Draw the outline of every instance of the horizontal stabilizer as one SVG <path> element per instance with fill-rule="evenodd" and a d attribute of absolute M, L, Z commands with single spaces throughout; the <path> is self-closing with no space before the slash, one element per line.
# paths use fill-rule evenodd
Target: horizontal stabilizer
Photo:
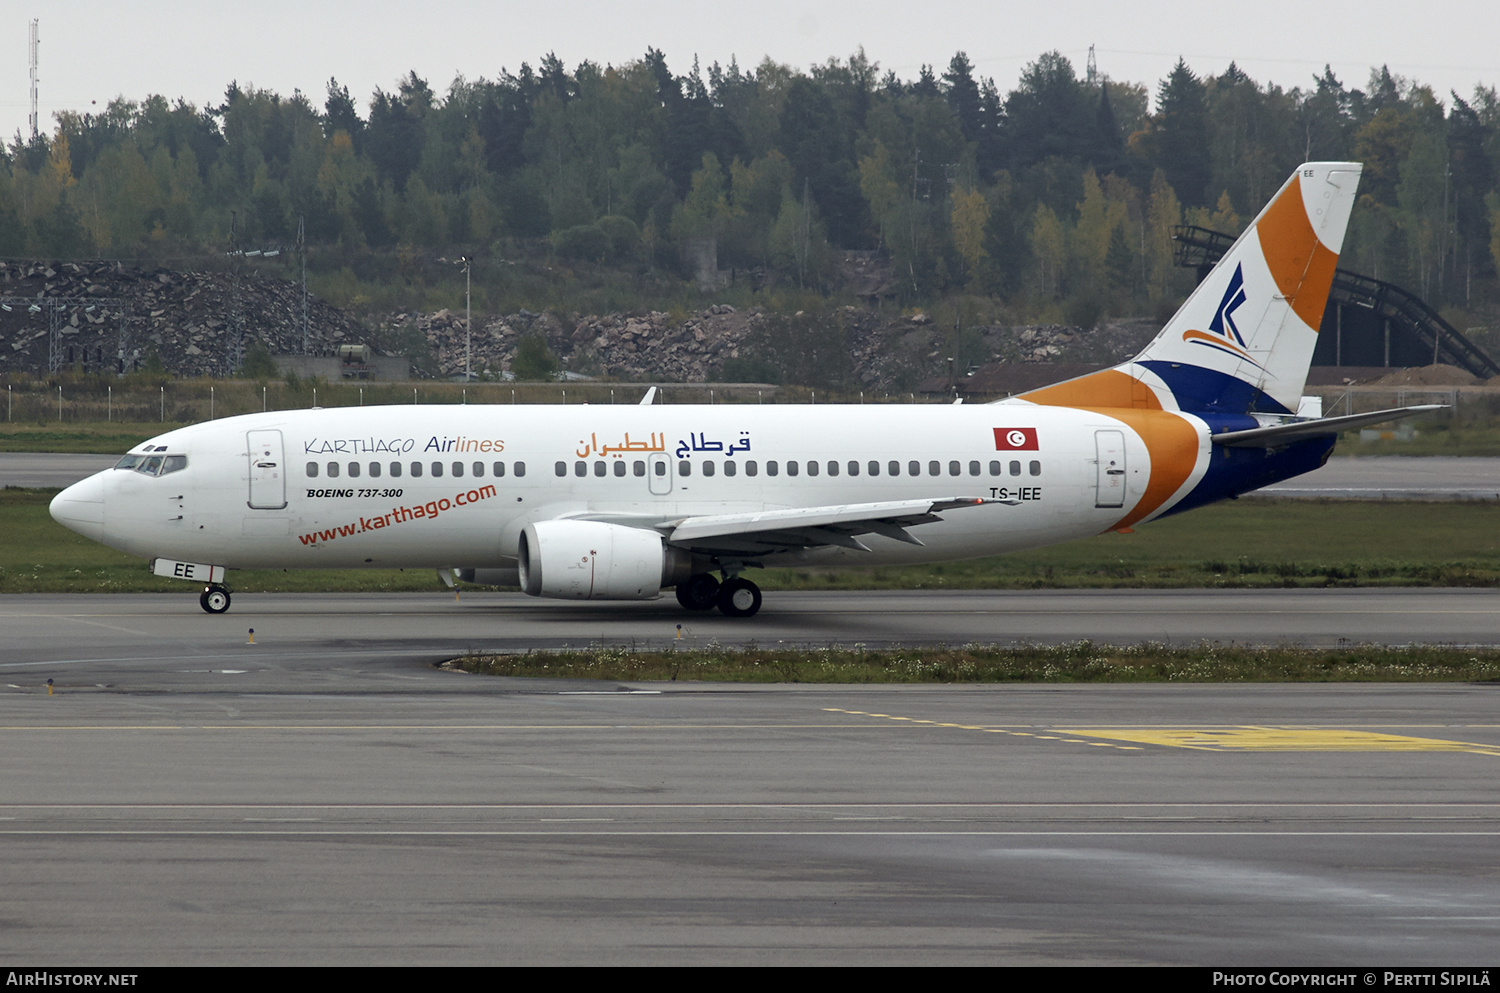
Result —
<path fill-rule="evenodd" d="M 1296 422 L 1222 433 L 1211 436 L 1214 444 L 1226 447 L 1268 448 L 1281 446 L 1305 438 L 1334 435 L 1354 428 L 1391 421 L 1446 408 L 1446 405 L 1433 404 L 1390 409 L 1366 413 Z"/>

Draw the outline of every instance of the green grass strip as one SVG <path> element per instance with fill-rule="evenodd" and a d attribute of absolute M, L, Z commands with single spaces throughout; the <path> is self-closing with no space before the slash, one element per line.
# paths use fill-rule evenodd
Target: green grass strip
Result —
<path fill-rule="evenodd" d="M 1178 648 L 1154 644 L 1119 647 L 1082 642 L 1061 645 L 1008 648 L 974 645 L 920 649 L 867 650 L 860 646 L 770 650 L 711 646 L 670 651 L 638 651 L 620 646 L 515 654 L 479 654 L 451 663 L 468 672 L 490 675 L 645 682 L 682 680 L 766 683 L 998 683 L 1271 682 L 1439 682 L 1500 680 L 1500 650 L 1431 646 L 1400 648 L 1365 646 L 1327 650 L 1286 647 L 1256 649 L 1207 645 Z"/>

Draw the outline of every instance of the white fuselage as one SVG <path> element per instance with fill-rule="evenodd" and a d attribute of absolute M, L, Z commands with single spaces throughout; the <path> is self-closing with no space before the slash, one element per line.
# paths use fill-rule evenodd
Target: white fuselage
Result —
<path fill-rule="evenodd" d="M 805 561 L 859 565 L 948 560 L 1029 548 L 1101 533 L 1123 519 L 1145 492 L 1152 468 L 1147 446 L 1122 420 L 1088 410 L 1018 404 L 979 406 L 887 405 L 851 406 L 392 406 L 271 412 L 218 420 L 167 432 L 132 451 L 185 457 L 185 468 L 159 475 L 114 468 L 64 492 L 59 520 L 88 520 L 91 510 L 69 518 L 68 508 L 99 501 L 98 529 L 68 525 L 131 554 L 243 568 L 414 567 L 510 568 L 515 565 L 519 533 L 530 523 L 572 517 L 615 520 L 641 527 L 692 517 L 921 498 L 976 497 L 998 502 L 954 512 L 912 530 L 920 546 L 873 534 L 862 538 L 870 552 L 835 546 L 756 557 L 765 566 Z M 1193 425 L 1207 454 L 1207 428 L 1195 418 L 1176 414 Z M 1120 457 L 1106 474 L 1101 451 Z"/>

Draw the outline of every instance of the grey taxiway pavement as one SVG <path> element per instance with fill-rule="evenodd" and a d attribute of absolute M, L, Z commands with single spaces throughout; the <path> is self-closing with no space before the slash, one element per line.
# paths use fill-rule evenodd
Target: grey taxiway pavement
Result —
<path fill-rule="evenodd" d="M 1488 965 L 1500 944 L 1500 687 L 1471 685 L 829 686 L 598 683 L 484 678 L 439 670 L 432 663 L 463 648 L 674 639 L 677 607 L 545 604 L 502 594 L 386 597 L 241 595 L 226 616 L 207 616 L 185 595 L 0 597 L 0 826 L 0 944 L 10 962 L 32 965 L 630 963 Z M 1062 639 L 1120 632 L 1120 640 L 1260 630 L 1254 639 L 1500 642 L 1500 596 L 1482 590 L 1056 594 L 771 594 L 753 622 L 695 618 L 686 635 L 695 641 L 886 641 Z"/>

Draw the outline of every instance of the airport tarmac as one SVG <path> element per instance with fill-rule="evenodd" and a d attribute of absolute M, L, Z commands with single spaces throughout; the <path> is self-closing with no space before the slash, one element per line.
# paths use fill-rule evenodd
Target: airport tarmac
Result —
<path fill-rule="evenodd" d="M 49 488 L 62 488 L 114 465 L 121 455 L 95 454 L 25 453 L 0 453 L 0 487 Z"/>
<path fill-rule="evenodd" d="M 642 648 L 724 646 L 1051 644 L 1066 642 L 1273 645 L 1336 647 L 1365 643 L 1500 645 L 1500 590 L 1425 588 L 1352 589 L 770 592 L 755 619 L 728 619 L 714 611 L 690 615 L 669 598 L 645 603 L 582 603 L 533 599 L 518 593 L 481 592 L 414 594 L 236 594 L 229 614 L 208 616 L 199 607 L 194 589 L 179 593 L 99 595 L 33 594 L 0 596 L 0 680 L 55 678 L 79 685 L 102 683 L 174 691 L 218 686 L 220 670 L 233 669 L 240 684 L 290 679 L 369 692 L 372 674 L 388 677 L 473 650 L 516 651 L 597 645 Z M 134 683 L 137 671 L 149 673 L 150 683 Z"/>
<path fill-rule="evenodd" d="M 460 648 L 606 640 L 672 627 L 676 605 L 542 604 L 503 594 L 371 597 L 242 595 L 229 615 L 210 617 L 187 595 L 0 597 L 0 838 L 0 948 L 26 966 L 185 964 L 911 964 L 1486 965 L 1500 946 L 1500 687 L 1481 685 L 750 686 L 496 679 L 439 670 L 432 663 Z M 1465 590 L 788 595 L 771 597 L 754 622 L 705 622 L 694 638 L 843 641 L 904 625 L 918 643 L 937 630 L 1013 637 L 1072 627 L 1072 641 L 1138 616 L 1200 632 L 1239 625 L 1263 632 L 1381 630 L 1392 640 L 1500 641 L 1500 594 Z"/>
<path fill-rule="evenodd" d="M 1475 966 L 1493 964 L 1500 937 L 1499 689 L 1473 686 L 780 686 L 598 685 L 413 672 L 404 691 L 307 693 L 290 681 L 246 693 L 227 675 L 219 692 L 0 692 L 0 833 L 6 852 L 0 896 L 0 942 L 10 962 L 38 965 L 958 964 Z M 473 689 L 477 692 L 423 692 L 437 678 Z"/>

